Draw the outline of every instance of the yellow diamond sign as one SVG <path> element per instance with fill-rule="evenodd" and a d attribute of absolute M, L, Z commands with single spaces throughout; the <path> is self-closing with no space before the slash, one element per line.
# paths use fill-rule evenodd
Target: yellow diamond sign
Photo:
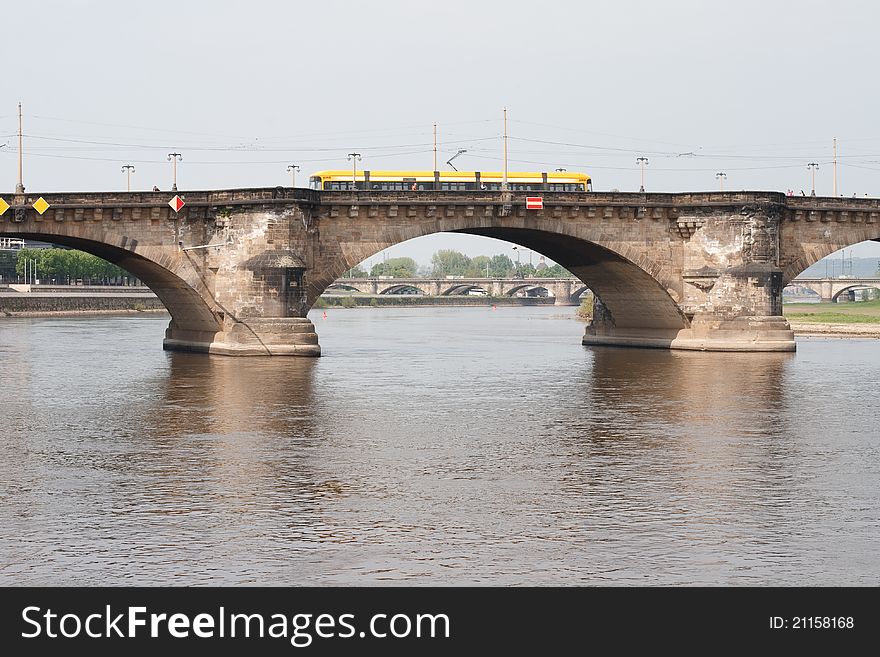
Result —
<path fill-rule="evenodd" d="M 51 205 L 41 197 L 34 202 L 32 207 L 42 216 Z"/>
<path fill-rule="evenodd" d="M 0 198 L 0 216 L 2 216 L 10 206 L 9 205 L 3 198 Z"/>

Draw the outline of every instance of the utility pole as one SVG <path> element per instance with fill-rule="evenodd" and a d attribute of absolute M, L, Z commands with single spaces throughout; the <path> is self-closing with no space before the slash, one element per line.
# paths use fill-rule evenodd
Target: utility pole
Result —
<path fill-rule="evenodd" d="M 357 161 L 362 160 L 361 153 L 348 153 L 348 160 L 353 161 L 353 168 L 352 189 L 356 189 L 356 165 Z"/>
<path fill-rule="evenodd" d="M 297 165 L 288 165 L 287 171 L 291 173 L 291 187 L 295 187 L 295 174 L 300 171 L 300 167 Z"/>
<path fill-rule="evenodd" d="M 25 188 L 23 184 L 23 146 L 22 123 L 22 110 L 21 101 L 18 105 L 18 182 L 16 188 L 16 194 L 22 194 L 25 192 Z"/>
<path fill-rule="evenodd" d="M 819 167 L 819 163 L 812 162 L 807 165 L 808 169 L 812 172 L 811 179 L 811 196 L 815 196 L 815 172 Z"/>
<path fill-rule="evenodd" d="M 648 157 L 640 157 L 636 160 L 640 167 L 640 192 L 645 192 L 644 181 L 644 175 L 645 167 L 648 163 Z"/>
<path fill-rule="evenodd" d="M 837 141 L 835 137 L 833 140 L 833 194 L 836 198 L 838 194 L 837 179 Z"/>
<path fill-rule="evenodd" d="M 503 110 L 503 154 L 504 166 L 502 184 L 502 191 L 508 191 L 508 145 L 507 122 L 507 110 L 505 106 Z"/>
<path fill-rule="evenodd" d="M 131 173 L 135 172 L 135 167 L 132 165 L 122 165 L 122 173 L 126 173 L 127 183 L 127 191 L 129 192 L 131 191 L 131 187 L 130 183 L 131 179 Z"/>
<path fill-rule="evenodd" d="M 433 127 L 433 171 L 438 171 L 437 164 L 437 124 L 438 123 L 434 122 Z"/>
<path fill-rule="evenodd" d="M 715 177 L 719 180 L 720 187 L 720 191 L 724 192 L 724 179 L 726 179 L 727 175 L 725 172 L 718 172 Z"/>
<path fill-rule="evenodd" d="M 177 192 L 177 162 L 182 160 L 182 155 L 176 152 L 168 154 L 168 160 L 172 162 L 173 183 L 170 191 Z"/>

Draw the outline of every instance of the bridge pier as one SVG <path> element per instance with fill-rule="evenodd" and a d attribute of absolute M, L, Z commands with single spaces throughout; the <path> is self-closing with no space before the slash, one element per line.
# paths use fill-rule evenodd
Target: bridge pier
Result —
<path fill-rule="evenodd" d="M 696 318 L 691 327 L 684 329 L 636 328 L 617 328 L 609 325 L 601 319 L 597 320 L 594 314 L 593 320 L 587 327 L 581 343 L 588 345 L 659 348 L 700 351 L 783 352 L 797 351 L 794 335 L 787 320 L 780 316 L 746 316 L 729 319 L 706 317 Z"/>
<path fill-rule="evenodd" d="M 554 300 L 554 305 L 559 306 L 568 306 L 579 305 L 571 299 L 572 285 L 572 281 L 566 281 L 564 282 L 559 282 L 553 286 Z"/>
<path fill-rule="evenodd" d="M 737 214 L 708 209 L 684 221 L 683 231 L 689 238 L 684 247 L 681 287 L 665 290 L 677 303 L 682 317 L 678 326 L 669 315 L 653 317 L 650 306 L 652 296 L 642 299 L 619 297 L 616 289 L 604 290 L 601 279 L 594 289 L 597 296 L 593 320 L 586 330 L 582 343 L 708 351 L 788 352 L 797 350 L 793 331 L 782 313 L 783 270 L 774 264 L 779 261 L 779 230 L 782 214 L 773 208 L 749 208 Z M 628 305 L 619 314 L 611 302 Z M 631 313 L 630 306 L 639 312 L 639 305 L 643 306 L 642 315 Z M 650 290 L 650 285 L 640 285 L 641 289 Z"/>
<path fill-rule="evenodd" d="M 215 333 L 182 328 L 173 319 L 166 331 L 162 347 L 166 350 L 237 356 L 321 356 L 321 351 L 314 325 L 308 318 L 296 317 L 275 317 L 273 318 L 250 318 L 245 320 L 230 322 L 225 330 Z"/>

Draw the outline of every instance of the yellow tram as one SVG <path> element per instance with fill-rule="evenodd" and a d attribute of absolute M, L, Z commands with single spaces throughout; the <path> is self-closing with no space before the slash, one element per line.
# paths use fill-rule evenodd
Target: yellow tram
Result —
<path fill-rule="evenodd" d="M 402 171 L 362 170 L 355 173 L 351 170 L 327 170 L 313 173 L 310 177 L 310 188 L 318 190 L 420 191 L 458 191 L 501 190 L 503 174 L 499 172 L 453 171 Z M 590 177 L 584 173 L 562 172 L 510 172 L 507 177 L 509 191 L 544 192 L 586 192 L 592 190 Z"/>

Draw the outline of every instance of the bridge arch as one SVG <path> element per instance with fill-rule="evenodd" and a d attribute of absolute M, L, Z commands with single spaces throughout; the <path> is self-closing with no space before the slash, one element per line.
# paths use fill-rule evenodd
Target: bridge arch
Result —
<path fill-rule="evenodd" d="M 380 295 L 407 294 L 416 293 L 414 294 L 422 295 L 429 294 L 419 286 L 408 283 L 403 284 L 395 284 L 385 287 L 379 291 Z"/>
<path fill-rule="evenodd" d="M 573 288 L 571 293 L 570 298 L 574 301 L 578 300 L 583 294 L 589 290 L 588 286 L 582 285 Z"/>
<path fill-rule="evenodd" d="M 307 285 L 307 305 L 311 306 L 324 290 L 346 271 L 387 248 L 418 237 L 441 232 L 453 232 L 477 235 L 498 239 L 528 248 L 549 258 L 569 270 L 602 301 L 615 328 L 644 328 L 674 331 L 690 327 L 690 322 L 677 303 L 682 296 L 680 277 L 626 243 L 615 240 L 605 232 L 600 224 L 574 221 L 557 223 L 558 232 L 529 228 L 496 226 L 497 220 L 491 217 L 456 216 L 445 220 L 390 225 L 374 242 L 340 240 L 341 255 L 334 259 L 328 259 L 322 268 L 311 272 Z"/>
<path fill-rule="evenodd" d="M 840 296 L 858 290 L 880 290 L 880 287 L 873 285 L 868 285 L 860 283 L 843 287 L 836 290 L 831 299 L 832 302 L 837 303 Z"/>
<path fill-rule="evenodd" d="M 466 295 L 473 290 L 477 290 L 482 292 L 485 294 L 491 294 L 491 289 L 488 290 L 483 286 L 471 284 L 453 284 L 441 290 L 440 295 L 443 296 Z"/>
<path fill-rule="evenodd" d="M 165 247 L 140 246 L 136 240 L 130 241 L 125 236 L 109 234 L 103 231 L 95 231 L 89 236 L 75 236 L 46 232 L 18 232 L 10 235 L 28 240 L 42 241 L 87 252 L 119 266 L 141 280 L 161 301 L 171 316 L 170 326 L 192 331 L 214 334 L 221 330 L 223 309 L 217 305 L 211 306 L 206 301 L 210 296 L 206 285 L 195 268 L 190 266 L 186 253 L 173 253 Z"/>
<path fill-rule="evenodd" d="M 857 229 L 847 224 L 821 224 L 826 227 L 817 236 L 804 238 L 795 232 L 796 228 L 790 222 L 784 225 L 783 232 L 784 251 L 792 249 L 792 245 L 796 245 L 796 250 L 791 254 L 785 253 L 783 276 L 783 285 L 788 285 L 812 265 L 827 257 L 863 242 L 880 242 L 880 224 L 864 224 Z"/>
<path fill-rule="evenodd" d="M 371 290 L 369 284 L 363 285 L 356 285 L 349 283 L 340 283 L 336 282 L 327 287 L 328 290 L 339 290 L 351 292 L 359 292 L 368 294 Z"/>
<path fill-rule="evenodd" d="M 530 291 L 539 289 L 547 292 L 547 294 L 552 296 L 552 290 L 543 285 L 525 282 L 527 283 L 515 285 L 504 291 L 504 296 L 511 297 L 524 290 L 528 293 Z"/>

